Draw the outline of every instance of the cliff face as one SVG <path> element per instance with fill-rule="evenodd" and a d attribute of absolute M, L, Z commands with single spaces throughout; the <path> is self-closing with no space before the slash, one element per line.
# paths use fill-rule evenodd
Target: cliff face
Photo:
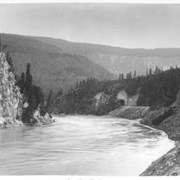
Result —
<path fill-rule="evenodd" d="M 9 71 L 10 66 L 9 65 L 7 61 L 4 53 L 0 52 L 0 128 L 11 126 L 13 124 L 21 124 L 22 104 L 22 95 L 21 95 L 19 87 L 18 88 L 15 84 L 15 78 L 13 73 Z"/>
<path fill-rule="evenodd" d="M 137 70 L 135 71 L 139 74 L 144 74 L 146 73 L 146 69 L 152 68 L 154 70 L 157 65 L 160 69 L 165 69 L 172 67 L 170 66 L 175 67 L 175 65 L 180 65 L 179 59 L 179 55 L 175 56 L 177 55 L 164 56 L 160 54 L 161 55 L 142 55 L 144 56 L 139 55 L 139 53 L 132 55 L 109 54 L 104 53 L 88 53 L 90 54 L 85 54 L 86 57 L 96 63 L 101 65 L 110 72 L 118 75 L 120 72 L 125 74 L 131 71 Z"/>

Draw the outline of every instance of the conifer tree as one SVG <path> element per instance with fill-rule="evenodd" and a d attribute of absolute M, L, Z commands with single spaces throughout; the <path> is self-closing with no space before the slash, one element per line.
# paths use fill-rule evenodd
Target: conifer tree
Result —
<path fill-rule="evenodd" d="M 25 72 L 21 73 L 20 79 L 18 81 L 18 83 L 17 83 L 20 88 L 21 93 L 24 94 L 25 82 L 25 73 L 23 73 Z"/>
<path fill-rule="evenodd" d="M 24 87 L 25 83 L 25 73 L 23 73 L 25 72 L 21 73 L 21 82 Z"/>
<path fill-rule="evenodd" d="M 12 59 L 10 56 L 9 50 L 6 54 L 6 59 L 10 67 L 9 70 L 10 71 L 14 73 L 14 67 Z"/>
<path fill-rule="evenodd" d="M 2 41 L 2 34 L 0 32 L 0 51 L 4 51 L 7 47 L 7 45 L 3 44 Z"/>
<path fill-rule="evenodd" d="M 136 78 L 137 76 L 136 70 L 134 70 L 134 73 L 133 78 Z"/>
<path fill-rule="evenodd" d="M 130 72 L 129 75 L 129 79 L 132 79 L 132 72 Z"/>
<path fill-rule="evenodd" d="M 0 51 L 2 51 L 2 43 L 1 32 L 0 35 Z"/>
<path fill-rule="evenodd" d="M 121 80 L 121 72 L 119 75 L 119 80 Z"/>
<path fill-rule="evenodd" d="M 36 101 L 35 97 L 36 98 L 34 94 L 34 90 L 32 82 L 31 67 L 30 63 L 28 63 L 26 67 L 26 75 L 24 89 L 24 94 L 27 99 L 27 101 L 29 105 L 29 108 L 28 106 L 27 111 L 32 112 L 29 114 L 33 114 L 32 113 L 36 108 Z M 30 119 L 30 117 L 27 118 Z"/>
<path fill-rule="evenodd" d="M 149 71 L 149 75 L 152 75 L 152 69 L 150 67 Z"/>
<path fill-rule="evenodd" d="M 50 91 L 47 99 L 46 110 L 48 112 L 52 103 L 53 93 L 53 91 L 51 89 Z"/>
<path fill-rule="evenodd" d="M 25 94 L 28 98 L 28 100 L 30 100 L 32 95 L 32 82 L 31 67 L 29 62 L 26 67 L 26 74 L 25 89 Z"/>
<path fill-rule="evenodd" d="M 9 70 L 14 73 L 14 67 L 13 62 L 11 57 L 9 57 L 9 63 L 10 69 Z"/>
<path fill-rule="evenodd" d="M 57 93 L 56 98 L 57 98 L 63 94 L 63 90 L 60 88 Z M 80 87 L 80 83 L 81 83 L 80 81 L 78 87 Z"/>
<path fill-rule="evenodd" d="M 124 78 L 124 74 L 122 72 L 122 81 Z"/>

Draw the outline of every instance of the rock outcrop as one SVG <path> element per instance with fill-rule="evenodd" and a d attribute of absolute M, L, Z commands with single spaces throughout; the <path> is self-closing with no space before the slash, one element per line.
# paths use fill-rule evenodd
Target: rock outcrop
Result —
<path fill-rule="evenodd" d="M 32 118 L 31 119 L 31 123 L 36 126 L 45 125 L 55 122 L 55 121 L 50 114 L 46 112 L 45 115 L 42 116 L 40 112 L 40 108 L 37 108 L 34 112 Z"/>
<path fill-rule="evenodd" d="M 25 113 L 27 106 L 28 108 L 28 103 L 23 103 L 23 96 L 20 92 L 20 88 L 16 85 L 16 82 L 14 74 L 10 71 L 10 67 L 6 59 L 6 57 L 4 53 L 0 52 L 0 128 L 4 128 L 16 125 L 21 125 L 23 124 L 22 117 L 24 111 Z M 38 107 L 35 111 L 30 113 L 30 115 L 32 123 L 28 124 L 29 125 L 40 125 L 49 124 L 55 121 L 52 118 L 48 113 L 44 111 L 43 116 L 40 112 L 41 109 Z"/>
<path fill-rule="evenodd" d="M 124 106 L 124 105 L 127 106 L 137 106 L 137 102 L 139 97 L 139 94 L 135 94 L 135 95 L 130 97 L 125 90 L 123 90 L 119 92 L 116 97 L 117 99 L 120 103 L 120 104 Z"/>
<path fill-rule="evenodd" d="M 14 83 L 16 83 L 15 78 L 13 73 L 9 71 L 10 67 L 7 61 L 4 53 L 0 52 L 0 128 L 8 127 L 12 125 L 20 125 L 22 124 L 21 120 L 22 108 L 22 95 L 21 95 L 19 87 Z"/>
<path fill-rule="evenodd" d="M 97 94 L 96 95 L 94 98 L 94 105 L 97 110 L 100 106 L 110 103 L 109 102 L 110 98 L 111 97 L 103 92 L 101 92 Z"/>

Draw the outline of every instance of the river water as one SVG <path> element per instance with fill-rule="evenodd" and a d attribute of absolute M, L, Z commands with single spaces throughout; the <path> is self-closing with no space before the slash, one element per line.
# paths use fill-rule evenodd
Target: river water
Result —
<path fill-rule="evenodd" d="M 36 127 L 19 127 L 0 130 L 0 175 L 69 175 L 110 176 L 127 176 L 138 175 L 147 168 L 148 165 L 173 147 L 174 143 L 168 139 L 164 133 L 160 131 L 151 129 L 147 127 L 140 125 L 138 121 L 133 121 L 117 118 L 113 118 L 105 116 L 98 117 L 94 116 L 55 116 L 56 121 L 57 122 L 48 126 Z"/>

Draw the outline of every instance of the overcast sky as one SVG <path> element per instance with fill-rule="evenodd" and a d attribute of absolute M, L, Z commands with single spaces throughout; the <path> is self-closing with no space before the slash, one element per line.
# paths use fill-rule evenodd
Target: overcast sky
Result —
<path fill-rule="evenodd" d="M 71 41 L 101 44 L 131 48 L 147 48 L 170 47 L 180 47 L 180 5 L 153 5 L 147 4 L 143 5 L 131 4 L 89 4 L 20 4 L 0 5 L 0 32 L 17 34 L 41 36 L 45 36 L 64 39 Z"/>

